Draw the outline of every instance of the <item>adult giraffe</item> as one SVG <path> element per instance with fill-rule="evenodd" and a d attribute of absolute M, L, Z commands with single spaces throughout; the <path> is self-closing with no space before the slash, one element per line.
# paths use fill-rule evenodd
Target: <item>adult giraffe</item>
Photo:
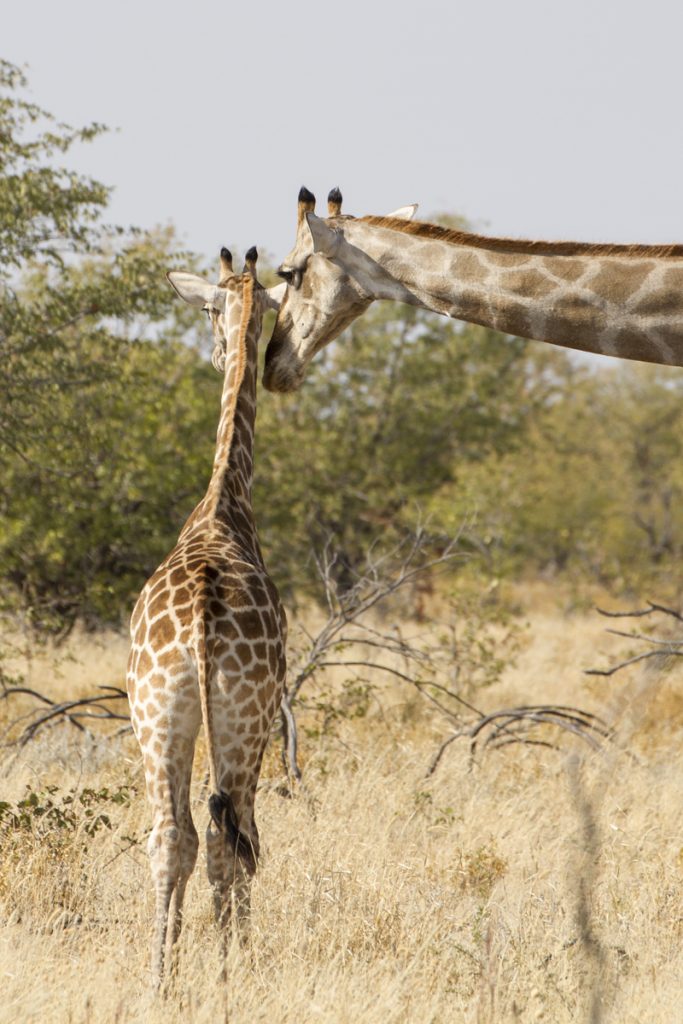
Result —
<path fill-rule="evenodd" d="M 336 188 L 328 196 L 328 218 L 315 216 L 315 197 L 304 187 L 299 194 L 296 244 L 279 269 L 287 287 L 266 354 L 264 384 L 271 391 L 290 391 L 300 386 L 311 358 L 377 299 L 397 300 L 508 333 L 580 350 L 655 363 L 683 366 L 683 245 L 598 245 L 569 242 L 522 241 L 487 237 L 411 220 L 416 206 L 404 207 L 388 216 L 349 217 L 341 214 L 342 196 Z"/>
<path fill-rule="evenodd" d="M 252 809 L 265 744 L 284 688 L 286 618 L 276 590 L 266 571 L 259 546 L 251 501 L 258 341 L 265 309 L 277 305 L 280 286 L 267 292 L 255 280 L 256 249 L 248 251 L 244 273 L 234 275 L 229 250 L 221 250 L 221 277 L 217 286 L 189 273 L 171 272 L 167 278 L 184 301 L 209 312 L 215 338 L 214 365 L 225 372 L 212 476 L 206 493 L 185 524 L 176 545 L 143 588 L 132 615 L 130 653 L 127 682 L 133 728 L 142 750 L 148 798 L 152 806 L 153 822 L 148 847 L 156 893 L 156 917 L 152 955 L 153 978 L 158 988 L 167 958 L 179 936 L 184 892 L 197 858 L 198 840 L 190 809 L 190 784 L 195 743 L 201 723 L 204 727 L 210 783 L 207 865 L 217 920 L 226 929 L 234 890 L 241 918 L 248 912 L 249 882 L 256 869 L 260 843 Z"/>

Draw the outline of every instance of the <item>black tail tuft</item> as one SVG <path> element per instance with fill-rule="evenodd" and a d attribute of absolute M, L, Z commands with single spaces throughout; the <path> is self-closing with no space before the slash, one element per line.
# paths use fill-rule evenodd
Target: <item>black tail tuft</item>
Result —
<path fill-rule="evenodd" d="M 239 828 L 239 823 L 232 799 L 228 793 L 222 792 L 210 795 L 208 803 L 210 816 L 215 824 L 223 833 L 234 851 L 235 855 L 242 863 L 249 876 L 255 875 L 258 856 L 258 850 L 251 841 Z"/>

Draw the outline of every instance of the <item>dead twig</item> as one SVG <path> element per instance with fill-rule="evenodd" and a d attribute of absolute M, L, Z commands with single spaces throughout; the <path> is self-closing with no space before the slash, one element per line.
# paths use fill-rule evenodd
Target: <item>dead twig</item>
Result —
<path fill-rule="evenodd" d="M 427 772 L 427 778 L 433 775 L 451 743 L 464 736 L 470 738 L 470 755 L 473 762 L 480 742 L 484 749 L 497 749 L 517 743 L 557 749 L 557 745 L 548 740 L 536 737 L 532 732 L 533 726 L 550 725 L 577 736 L 594 749 L 600 749 L 600 739 L 610 739 L 611 733 L 606 723 L 598 716 L 578 708 L 559 705 L 533 705 L 501 709 L 481 716 L 479 720 L 459 729 L 444 740 L 433 757 Z"/>
<path fill-rule="evenodd" d="M 655 636 L 633 631 L 629 632 L 608 628 L 607 633 L 643 644 L 647 644 L 652 649 L 638 652 L 605 669 L 586 669 L 584 674 L 609 677 L 629 666 L 652 659 L 664 660 L 683 656 L 683 638 Z M 647 601 L 648 608 L 625 611 L 613 611 L 597 608 L 598 613 L 608 618 L 640 618 L 656 614 L 663 615 L 683 623 L 683 613 L 675 609 L 653 601 Z"/>
<path fill-rule="evenodd" d="M 8 746 L 23 746 L 35 737 L 40 730 L 61 721 L 67 722 L 81 732 L 89 731 L 83 723 L 88 720 L 129 722 L 129 714 L 118 712 L 109 706 L 109 702 L 127 700 L 126 691 L 119 687 L 104 685 L 97 688 L 106 692 L 68 701 L 56 702 L 35 689 L 24 686 L 4 686 L 0 698 L 5 701 L 19 694 L 27 695 L 47 707 L 41 710 L 33 710 L 11 723 L 5 732 L 4 738 L 19 722 L 29 720 L 29 724 L 25 726 L 17 738 L 4 743 Z"/>

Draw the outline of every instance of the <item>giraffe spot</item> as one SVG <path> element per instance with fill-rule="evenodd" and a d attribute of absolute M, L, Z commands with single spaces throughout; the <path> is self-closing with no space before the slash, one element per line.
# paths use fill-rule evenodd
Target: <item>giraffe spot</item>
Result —
<path fill-rule="evenodd" d="M 269 603 L 266 596 L 266 592 L 257 576 L 252 576 L 249 580 L 249 594 L 251 597 L 253 604 L 257 606 L 268 606 Z"/>
<path fill-rule="evenodd" d="M 240 587 L 234 587 L 227 592 L 226 601 L 233 610 L 238 610 L 251 607 L 251 601 L 249 595 Z"/>
<path fill-rule="evenodd" d="M 543 264 L 549 273 L 568 282 L 573 282 L 577 280 L 582 276 L 586 269 L 586 265 L 585 260 L 562 256 L 553 256 L 544 258 Z"/>
<path fill-rule="evenodd" d="M 275 617 L 271 609 L 260 611 L 260 615 L 262 624 L 262 630 L 265 634 L 270 636 L 274 634 L 276 631 Z"/>
<path fill-rule="evenodd" d="M 270 673 L 269 668 L 261 662 L 260 662 L 250 669 L 248 675 L 251 682 L 255 684 L 262 683 Z"/>
<path fill-rule="evenodd" d="M 172 649 L 158 654 L 157 661 L 159 668 L 167 670 L 178 667 L 181 657 L 180 652 L 176 649 Z"/>
<path fill-rule="evenodd" d="M 152 729 L 147 726 L 140 730 L 138 738 L 140 745 L 142 746 L 147 744 L 151 738 L 152 734 Z M 145 755 L 144 761 L 147 768 L 147 761 L 149 755 Z"/>
<path fill-rule="evenodd" d="M 477 252 L 471 249 L 465 248 L 457 251 L 454 263 L 455 271 L 456 276 L 461 279 L 474 278 L 478 280 L 481 279 L 482 273 L 488 275 L 489 270 Z"/>
<path fill-rule="evenodd" d="M 587 287 L 598 296 L 610 302 L 621 303 L 637 292 L 656 265 L 653 261 L 638 261 L 634 263 L 631 261 L 610 259 L 605 261 L 602 269 L 587 283 Z"/>
<path fill-rule="evenodd" d="M 263 631 L 263 626 L 261 617 L 257 609 L 252 609 L 245 612 L 241 612 L 235 615 L 235 622 L 245 638 L 250 639 L 254 639 L 262 635 Z"/>
<path fill-rule="evenodd" d="M 277 654 L 275 648 L 271 646 L 268 650 L 268 662 L 271 673 L 275 673 L 278 663 L 278 659 Z"/>
<path fill-rule="evenodd" d="M 232 508 L 230 516 L 235 533 L 248 535 L 252 528 L 252 523 L 238 508 Z"/>
<path fill-rule="evenodd" d="M 220 620 L 226 616 L 226 607 L 217 600 L 210 600 L 208 607 L 209 614 L 215 619 Z"/>
<path fill-rule="evenodd" d="M 244 706 L 241 713 L 248 717 L 259 716 L 259 708 L 257 704 L 255 699 L 252 697 L 251 701 Z"/>
<path fill-rule="evenodd" d="M 140 653 L 134 670 L 135 674 L 139 677 L 146 675 L 153 667 L 152 659 L 146 649 L 143 649 Z"/>
<path fill-rule="evenodd" d="M 156 620 L 150 627 L 150 638 L 153 642 L 155 646 L 160 647 L 166 646 L 176 639 L 177 629 L 169 615 L 163 615 L 160 619 Z"/>
<path fill-rule="evenodd" d="M 517 295 L 540 297 L 544 297 L 557 290 L 557 283 L 539 270 L 532 267 L 528 269 L 509 270 L 500 276 L 500 282 L 503 288 L 508 290 Z"/>
<path fill-rule="evenodd" d="M 265 661 L 267 657 L 267 650 L 265 642 L 260 641 L 253 644 L 253 654 L 255 658 L 259 661 Z"/>
<path fill-rule="evenodd" d="M 160 591 L 165 591 L 167 588 L 167 582 L 165 574 L 160 568 L 151 578 L 148 582 L 147 587 L 148 592 L 147 594 L 148 598 L 152 598 L 158 595 Z"/>
<path fill-rule="evenodd" d="M 491 260 L 495 260 L 495 264 L 502 269 L 511 269 L 523 266 L 527 264 L 536 258 L 529 253 L 517 253 L 497 252 L 488 254 Z"/>
<path fill-rule="evenodd" d="M 235 653 L 238 659 L 242 664 L 244 666 L 248 665 L 252 658 L 252 651 L 250 646 L 245 643 L 238 643 L 235 647 Z"/>
<path fill-rule="evenodd" d="M 148 614 L 150 619 L 154 619 L 168 609 L 170 595 L 165 590 L 158 593 L 148 604 Z"/>
<path fill-rule="evenodd" d="M 680 292 L 668 288 L 658 290 L 643 297 L 633 309 L 636 314 L 645 316 L 656 315 L 663 317 L 671 317 L 680 314 L 683 308 L 683 298 Z"/>
<path fill-rule="evenodd" d="M 262 707 L 266 707 L 271 703 L 275 687 L 273 681 L 269 680 L 266 685 L 259 689 L 259 697 Z"/>
<path fill-rule="evenodd" d="M 679 266 L 666 270 L 663 279 L 663 286 L 666 288 L 671 289 L 680 294 L 683 292 L 683 267 Z"/>
<path fill-rule="evenodd" d="M 171 586 L 178 587 L 187 582 L 187 573 L 185 567 L 177 567 L 170 573 L 169 580 Z"/>
<path fill-rule="evenodd" d="M 532 336 L 532 328 L 528 310 L 526 306 L 520 303 L 510 302 L 506 301 L 504 311 L 497 319 L 495 324 L 496 328 L 509 334 L 516 335 L 523 337 L 528 337 Z"/>
<path fill-rule="evenodd" d="M 253 691 L 253 687 L 243 682 L 234 693 L 234 698 L 236 702 L 240 704 L 249 699 Z"/>

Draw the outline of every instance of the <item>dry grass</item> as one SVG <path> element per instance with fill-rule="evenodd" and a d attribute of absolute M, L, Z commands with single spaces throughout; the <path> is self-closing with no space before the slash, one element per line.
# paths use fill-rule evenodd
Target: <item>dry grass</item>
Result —
<path fill-rule="evenodd" d="M 304 744 L 309 799 L 284 800 L 269 783 L 278 768 L 274 751 L 267 764 L 257 809 L 265 852 L 255 885 L 251 949 L 231 948 L 227 990 L 218 983 L 219 955 L 201 857 L 189 890 L 180 966 L 174 989 L 163 1001 L 149 995 L 148 972 L 152 896 L 143 841 L 149 821 L 136 746 L 130 738 L 85 740 L 64 728 L 37 739 L 6 765 L 2 798 L 11 803 L 54 784 L 53 804 L 73 814 L 64 827 L 34 814 L 31 827 L 4 830 L 0 884 L 0 1020 L 55 1022 L 298 1022 L 496 1022 L 519 1021 L 670 1022 L 678 1019 L 683 968 L 683 780 L 680 676 L 642 672 L 622 681 L 582 678 L 581 669 L 606 661 L 616 648 L 593 616 L 548 611 L 548 602 L 531 610 L 529 639 L 516 667 L 480 701 L 488 708 L 506 703 L 551 701 L 573 703 L 618 719 L 621 743 L 599 756 L 565 742 L 566 753 L 519 747 L 491 753 L 470 771 L 466 746 L 452 745 L 436 775 L 426 783 L 424 771 L 444 729 L 429 718 L 410 714 L 410 695 L 393 694 L 387 723 L 378 714 L 342 724 L 340 735 Z M 100 682 L 119 683 L 125 660 L 125 642 L 87 650 L 82 666 L 63 664 L 62 676 L 51 676 L 49 657 L 40 664 L 42 686 L 56 696 Z M 93 813 L 107 813 L 111 824 L 93 831 L 86 806 L 61 802 L 89 787 L 98 792 Z M 208 815 L 198 799 L 196 817 L 200 833 Z"/>

